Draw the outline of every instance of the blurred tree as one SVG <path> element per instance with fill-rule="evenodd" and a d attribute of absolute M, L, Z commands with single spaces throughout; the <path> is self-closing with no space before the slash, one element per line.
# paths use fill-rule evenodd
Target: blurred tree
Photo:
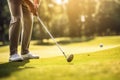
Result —
<path fill-rule="evenodd" d="M 107 35 L 120 34 L 120 21 L 119 23 L 120 15 L 120 4 L 116 3 L 115 0 L 102 0 L 100 4 L 99 10 L 96 16 L 96 17 L 98 21 L 98 25 L 97 30 L 99 35 Z M 107 5 L 107 9 L 106 7 Z"/>
<path fill-rule="evenodd" d="M 86 15 L 85 25 L 85 29 L 84 33 L 85 31 L 85 36 L 90 37 L 88 36 L 93 36 L 95 33 L 95 24 L 94 26 L 95 22 L 95 18 L 94 20 L 96 9 L 97 4 L 96 0 L 86 0 L 85 4 L 82 6 L 86 5 L 85 6 L 84 14 Z"/>
<path fill-rule="evenodd" d="M 73 1 L 75 0 L 69 0 L 68 7 L 67 5 L 67 10 L 69 21 L 70 26 L 69 27 L 69 33 L 71 37 L 81 36 L 80 35 L 79 31 L 80 33 L 81 31 L 80 27 L 78 27 L 82 25 L 80 24 L 79 26 L 78 24 L 77 20 L 79 19 L 79 15 L 83 14 L 82 13 L 82 9 L 83 9 L 82 4 L 81 2 L 83 2 L 83 0 L 79 0 Z M 81 8 L 81 7 L 82 7 L 82 8 Z"/>
<path fill-rule="evenodd" d="M 68 19 L 66 11 L 66 4 L 63 4 L 59 5 L 54 5 L 55 8 L 54 9 L 55 14 L 54 12 L 51 20 L 51 30 L 52 34 L 56 37 L 61 37 L 69 35 L 66 33 L 66 32 L 68 28 L 67 24 L 68 26 Z"/>
<path fill-rule="evenodd" d="M 97 33 L 99 35 L 111 35 L 115 34 L 119 35 L 120 33 L 120 0 L 67 0 L 69 1 L 68 4 L 64 4 L 64 5 L 60 3 L 59 4 L 55 3 L 55 0 L 42 0 L 41 4 L 38 11 L 39 11 L 39 15 L 47 27 L 53 35 L 53 36 L 57 37 L 68 36 L 68 35 L 71 37 L 80 37 L 83 35 L 87 36 L 88 37 L 93 35 Z M 1 0 L 0 3 L 0 40 L 4 43 L 7 39 L 8 41 L 8 29 L 10 17 L 8 8 L 6 0 Z M 33 32 L 32 39 L 39 39 L 41 42 L 42 43 L 44 39 L 48 39 L 50 38 L 48 34 L 44 30 L 40 24 L 37 19 L 35 19 L 34 24 L 35 28 L 34 26 Z M 65 0 L 60 0 L 63 1 Z"/>
<path fill-rule="evenodd" d="M 9 10 L 7 5 L 7 1 L 5 0 L 1 0 L 0 3 L 0 39 L 3 43 L 4 46 L 6 40 L 7 42 L 8 39 L 8 30 L 9 26 L 8 28 L 9 24 L 9 20 L 10 20 L 9 14 Z"/>
<path fill-rule="evenodd" d="M 39 8 L 39 15 L 46 26 L 55 38 L 56 37 L 66 36 L 67 35 L 66 31 L 67 33 L 67 27 L 68 29 L 67 25 L 68 19 L 67 20 L 67 15 L 64 9 L 63 10 L 63 6 L 61 5 L 56 4 L 53 0 L 46 0 L 42 1 L 42 2 Z M 41 28 L 43 27 L 39 24 L 38 20 L 35 20 L 35 21 L 34 25 L 36 25 L 36 27 L 34 27 L 33 34 L 33 38 L 36 39 L 34 38 L 40 39 L 40 40 L 42 44 L 44 39 L 48 39 L 50 38 L 48 34 L 48 32 L 47 34 L 45 30 L 44 32 L 44 28 Z M 39 30 L 38 28 L 39 26 Z"/>
<path fill-rule="evenodd" d="M 39 14 L 40 17 L 47 27 L 49 26 L 49 24 L 51 17 L 48 10 L 48 3 L 51 1 L 49 0 L 43 0 L 43 2 L 42 0 L 38 10 Z M 46 31 L 44 31 L 44 30 L 40 24 L 38 20 L 35 19 L 34 24 L 35 27 L 34 27 L 32 39 L 39 39 L 42 44 L 44 39 L 48 39 L 49 38 L 47 33 L 46 35 Z"/>
<path fill-rule="evenodd" d="M 75 37 L 77 36 L 79 37 L 83 35 L 83 34 L 87 36 L 93 35 L 95 29 L 93 28 L 95 28 L 94 23 L 94 15 L 96 11 L 96 7 L 97 5 L 96 0 L 79 0 L 73 1 L 75 0 L 70 0 L 68 6 L 68 14 L 70 26 L 70 35 L 71 37 Z M 84 18 L 84 21 L 82 21 L 82 18 Z"/>

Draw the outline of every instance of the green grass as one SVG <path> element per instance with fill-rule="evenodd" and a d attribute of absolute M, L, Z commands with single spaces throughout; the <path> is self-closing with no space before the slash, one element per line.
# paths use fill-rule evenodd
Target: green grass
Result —
<path fill-rule="evenodd" d="M 66 62 L 64 57 L 63 56 L 47 58 L 43 58 L 36 60 L 31 60 L 22 62 L 18 62 L 8 63 L 7 60 L 8 58 L 4 57 L 9 55 L 7 54 L 8 50 L 8 46 L 6 46 L 0 48 L 0 58 L 1 56 L 0 63 L 0 80 L 120 80 L 120 46 L 108 49 L 98 51 L 94 52 L 89 52 L 85 54 L 75 54 L 74 56 L 74 60 L 70 63 L 68 63 Z M 120 45 L 120 37 L 118 36 L 116 37 L 99 37 L 87 42 L 79 43 L 73 43 L 65 45 L 63 46 L 73 47 L 81 45 L 84 46 L 86 45 L 97 46 L 96 43 L 100 43 L 101 42 L 105 44 L 106 45 Z M 45 46 L 31 45 L 31 50 L 39 49 L 43 49 L 47 47 Z M 35 48 L 32 47 L 34 46 Z M 53 47 L 52 45 L 51 47 Z"/>

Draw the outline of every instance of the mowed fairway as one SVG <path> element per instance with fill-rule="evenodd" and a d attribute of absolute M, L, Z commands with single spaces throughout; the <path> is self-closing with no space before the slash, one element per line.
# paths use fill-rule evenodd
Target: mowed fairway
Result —
<path fill-rule="evenodd" d="M 69 56 L 70 53 L 74 53 L 74 59 L 71 63 L 67 63 L 65 59 L 59 51 L 55 45 L 43 46 L 37 45 L 33 45 L 34 42 L 32 43 L 30 48 L 32 52 L 34 52 L 41 56 L 41 58 L 37 60 L 32 60 L 20 62 L 16 62 L 10 63 L 8 61 L 9 54 L 8 53 L 8 46 L 1 47 L 0 50 L 0 80 L 120 80 L 120 36 L 113 36 L 109 37 L 97 37 L 94 39 L 86 42 L 82 42 L 72 43 L 64 45 L 61 45 L 62 47 Z M 101 42 L 103 45 L 103 47 L 100 47 Z"/>

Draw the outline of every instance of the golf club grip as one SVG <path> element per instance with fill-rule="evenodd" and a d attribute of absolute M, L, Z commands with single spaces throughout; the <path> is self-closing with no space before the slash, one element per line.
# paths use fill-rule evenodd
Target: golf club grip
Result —
<path fill-rule="evenodd" d="M 38 15 L 37 18 L 43 27 L 47 32 L 55 43 L 60 50 L 61 52 L 62 50 L 62 52 L 66 58 L 67 58 L 67 57 L 64 52 L 60 46 L 54 38 L 47 28 L 42 21 Z"/>

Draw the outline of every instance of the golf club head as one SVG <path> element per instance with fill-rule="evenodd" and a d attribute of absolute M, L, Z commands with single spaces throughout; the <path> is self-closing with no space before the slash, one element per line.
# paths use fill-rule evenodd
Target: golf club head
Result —
<path fill-rule="evenodd" d="M 67 62 L 71 62 L 73 60 L 74 56 L 73 54 L 72 54 L 68 56 L 67 61 Z"/>

